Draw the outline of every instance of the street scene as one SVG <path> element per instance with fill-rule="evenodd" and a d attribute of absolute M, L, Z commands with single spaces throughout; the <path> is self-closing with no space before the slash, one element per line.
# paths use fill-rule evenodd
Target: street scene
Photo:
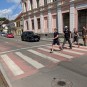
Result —
<path fill-rule="evenodd" d="M 87 47 L 83 46 L 80 46 L 78 49 L 77 45 L 73 45 L 73 48 L 71 49 L 69 49 L 69 45 L 67 43 L 65 46 L 66 48 L 61 51 L 60 50 L 57 46 L 56 44 L 55 47 L 55 51 L 52 53 L 50 53 L 50 50 L 52 41 L 49 38 L 47 42 L 45 39 L 43 39 L 38 42 L 25 42 L 20 40 L 20 37 L 15 37 L 14 39 L 10 39 L 2 37 L 0 37 L 0 59 L 1 63 L 0 64 L 1 70 L 5 75 L 5 77 L 8 83 L 13 87 L 29 87 L 27 86 L 35 87 L 36 85 L 39 87 L 46 87 L 44 86 L 50 87 L 52 86 L 52 82 L 53 78 L 62 79 L 66 80 L 67 81 L 72 82 L 74 87 L 81 86 L 85 87 L 86 86 L 87 78 L 86 79 L 87 73 L 86 67 L 87 57 Z M 61 41 L 62 43 L 62 38 Z"/>
<path fill-rule="evenodd" d="M 0 63 L 0 87 L 86 87 L 87 85 L 87 0 L 17 0 L 19 1 L 13 0 L 1 0 L 0 11 Z M 4 2 L 6 2 L 5 6 L 3 6 Z"/>

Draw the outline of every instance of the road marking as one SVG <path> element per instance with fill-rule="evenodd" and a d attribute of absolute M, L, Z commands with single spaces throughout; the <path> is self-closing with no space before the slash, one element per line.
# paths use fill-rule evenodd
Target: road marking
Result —
<path fill-rule="evenodd" d="M 85 54 L 83 53 L 74 51 L 68 50 L 63 49 L 63 51 L 75 54 L 81 55 Z M 59 50 L 59 48 L 55 48 L 53 49 Z M 50 48 L 52 47 L 50 46 L 46 46 Z"/>
<path fill-rule="evenodd" d="M 4 43 L 8 43 L 10 42 L 6 42 Z"/>
<path fill-rule="evenodd" d="M 63 51 L 75 54 L 81 55 L 85 54 L 84 53 L 73 51 L 69 50 L 65 50 L 65 48 Z"/>
<path fill-rule="evenodd" d="M 0 70 L 4 77 L 9 87 L 13 87 L 10 80 L 9 79 L 7 75 L 7 74 L 3 68 L 3 66 L 0 62 Z"/>
<path fill-rule="evenodd" d="M 78 50 L 86 52 L 87 50 L 86 49 L 74 48 L 72 49 L 77 50 Z"/>
<path fill-rule="evenodd" d="M 85 54 L 84 53 L 73 51 L 69 50 L 65 50 L 65 48 L 63 51 L 75 54 L 81 55 Z"/>
<path fill-rule="evenodd" d="M 44 67 L 45 66 L 40 63 L 27 56 L 24 55 L 20 52 L 15 52 L 16 54 L 17 55 L 23 59 L 34 67 L 38 69 L 39 69 Z"/>
<path fill-rule="evenodd" d="M 8 53 L 17 51 L 22 50 L 24 50 L 26 49 L 38 47 L 47 46 L 51 44 L 45 44 L 47 45 L 42 45 L 29 47 L 17 49 L 16 50 L 12 50 L 1 52 L 0 51 L 0 55 Z"/>
<path fill-rule="evenodd" d="M 84 48 L 87 48 L 86 46 L 80 46 L 80 47 Z M 78 46 L 79 45 L 72 45 L 74 46 Z"/>
<path fill-rule="evenodd" d="M 19 75 L 24 74 L 24 71 L 20 70 L 22 69 L 16 65 L 6 54 L 0 56 L 2 57 L 2 58 L 9 68 L 15 76 Z"/>
<path fill-rule="evenodd" d="M 65 58 L 72 59 L 74 57 L 72 56 L 61 53 L 57 52 L 53 52 L 53 54 L 55 54 L 61 56 Z M 47 49 L 41 48 L 37 48 L 44 51 L 49 52 L 49 50 Z"/>
<path fill-rule="evenodd" d="M 63 51 L 75 54 L 81 55 L 85 54 L 83 53 L 74 51 L 63 49 Z M 60 49 L 56 47 L 56 48 L 53 49 L 59 50 Z M 50 46 L 45 46 L 50 48 L 52 47 Z"/>
<path fill-rule="evenodd" d="M 59 62 L 61 61 L 54 58 L 50 57 L 38 52 L 31 49 L 32 50 L 27 50 L 30 52 L 41 57 L 49 60 L 55 63 Z"/>

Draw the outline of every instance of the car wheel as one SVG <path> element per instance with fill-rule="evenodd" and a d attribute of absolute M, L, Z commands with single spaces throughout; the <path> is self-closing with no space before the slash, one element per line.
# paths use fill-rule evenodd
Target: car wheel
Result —
<path fill-rule="evenodd" d="M 41 39 L 36 40 L 39 42 L 40 40 Z"/>
<path fill-rule="evenodd" d="M 38 42 L 39 40 L 39 38 L 34 38 L 36 39 L 34 40 Z"/>

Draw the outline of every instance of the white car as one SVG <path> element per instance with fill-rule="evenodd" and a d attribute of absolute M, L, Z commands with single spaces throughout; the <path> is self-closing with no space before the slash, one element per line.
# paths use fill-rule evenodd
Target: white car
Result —
<path fill-rule="evenodd" d="M 5 37 L 6 35 L 6 33 L 5 32 L 1 32 L 0 35 Z"/>

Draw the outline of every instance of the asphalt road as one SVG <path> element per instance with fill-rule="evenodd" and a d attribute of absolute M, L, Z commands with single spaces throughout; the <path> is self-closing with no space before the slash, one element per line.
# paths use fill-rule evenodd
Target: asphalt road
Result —
<path fill-rule="evenodd" d="M 59 87 L 60 84 L 57 83 L 61 81 L 66 83 L 64 84 L 63 82 L 62 85 L 66 85 L 66 87 L 68 87 L 67 85 L 71 84 L 72 82 L 72 86 L 69 87 L 86 87 L 87 85 L 87 47 L 79 47 L 81 48 L 74 47 L 70 50 L 71 49 L 65 49 L 62 51 L 56 50 L 54 53 L 50 54 L 49 51 L 50 46 L 51 42 L 46 41 L 34 42 L 24 42 L 19 39 L 21 38 L 13 38 L 15 39 L 10 38 L 0 37 L 0 60 L 1 64 L 0 68 L 2 72 L 6 79 L 6 80 L 10 86 L 11 87 Z M 15 67 L 11 66 L 11 64 L 15 66 Z M 55 84 L 56 82 L 56 86 L 52 86 Z M 53 78 L 56 78 L 54 81 Z M 13 67 L 13 69 L 11 68 Z"/>

